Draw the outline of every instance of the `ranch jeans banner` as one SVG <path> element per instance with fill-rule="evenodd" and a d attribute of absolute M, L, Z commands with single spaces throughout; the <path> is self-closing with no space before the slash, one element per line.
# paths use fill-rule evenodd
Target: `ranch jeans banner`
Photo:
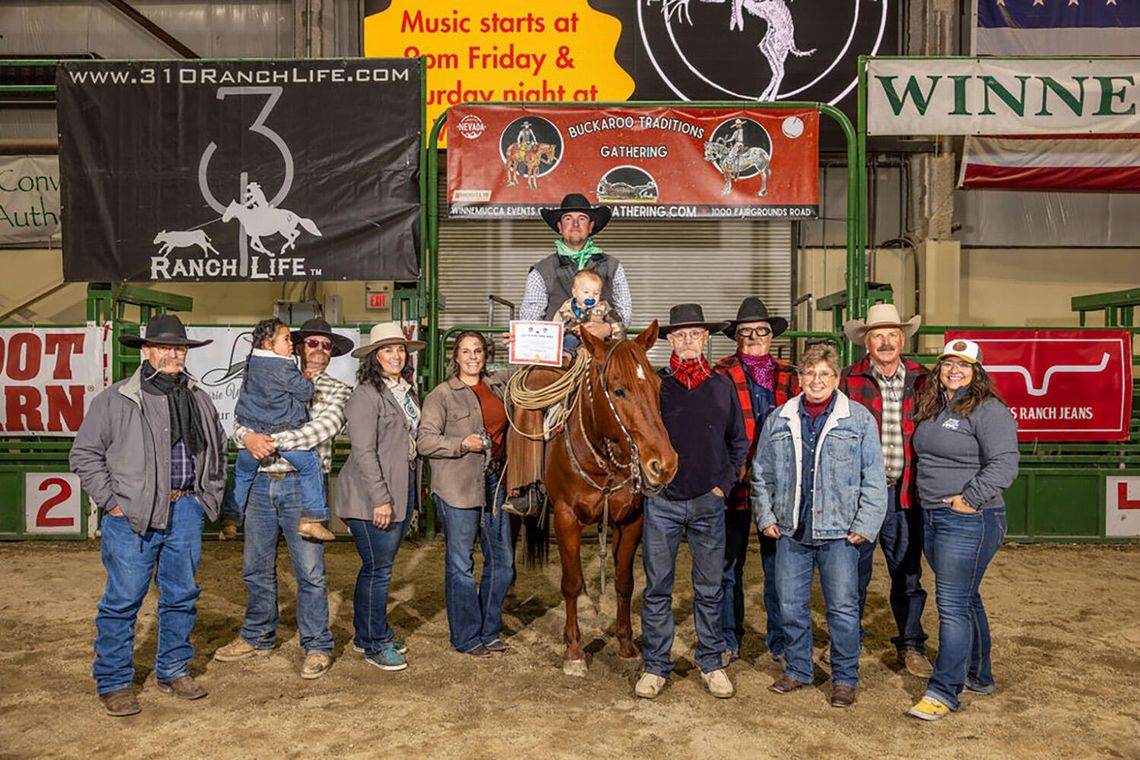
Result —
<path fill-rule="evenodd" d="M 556 206 L 567 193 L 580 192 L 614 208 L 615 217 L 649 219 L 814 219 L 819 209 L 818 165 L 819 113 L 813 109 L 606 108 L 486 106 L 456 106 L 448 112 L 453 136 L 448 153 L 448 209 L 453 218 L 525 218 L 539 216 L 539 208 Z"/>
<path fill-rule="evenodd" d="M 1140 134 L 1140 58 L 1064 59 L 994 58 L 970 59 L 878 58 L 867 61 L 867 130 L 870 135 L 1040 135 Z"/>
<path fill-rule="evenodd" d="M 419 59 L 230 61 L 64 62 L 57 69 L 60 162 L 64 209 L 64 276 L 67 281 L 415 280 L 419 274 L 420 203 L 418 165 L 423 115 L 422 63 Z"/>
<path fill-rule="evenodd" d="M 945 333 L 946 342 L 964 338 L 975 341 L 982 347 L 985 368 L 1018 423 L 1018 440 L 1023 441 L 1128 441 L 1132 406 L 1132 369 L 1131 336 L 1127 330 L 1030 330 L 984 331 L 954 330 Z"/>

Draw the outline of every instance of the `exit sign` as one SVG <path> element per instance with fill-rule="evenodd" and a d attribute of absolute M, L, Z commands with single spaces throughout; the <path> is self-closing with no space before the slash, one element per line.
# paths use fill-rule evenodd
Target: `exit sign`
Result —
<path fill-rule="evenodd" d="M 381 292 L 366 292 L 367 301 L 366 308 L 371 309 L 384 309 L 388 307 L 389 293 Z"/>

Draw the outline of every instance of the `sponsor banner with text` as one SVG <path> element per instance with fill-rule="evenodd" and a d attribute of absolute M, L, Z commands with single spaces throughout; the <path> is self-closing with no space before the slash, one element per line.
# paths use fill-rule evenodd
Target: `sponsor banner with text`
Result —
<path fill-rule="evenodd" d="M 616 217 L 651 219 L 814 219 L 819 209 L 818 164 L 819 114 L 813 109 L 586 108 L 565 107 L 461 106 L 452 109 L 449 117 L 456 128 L 448 154 L 448 209 L 453 218 L 523 218 L 539 216 L 539 208 L 557 206 L 567 193 L 583 193 L 594 202 L 612 206 Z"/>
<path fill-rule="evenodd" d="M 1132 408 L 1132 361 L 1130 332 L 1123 330 L 1063 330 L 973 331 L 946 331 L 947 342 L 960 338 L 976 341 L 983 349 L 983 364 L 1017 421 L 1019 441 L 1127 441 Z"/>
<path fill-rule="evenodd" d="M 31 246 L 58 243 L 60 239 L 60 204 L 59 161 L 57 156 L 0 156 L 0 246 Z"/>
<path fill-rule="evenodd" d="M 92 325 L 81 327 L 0 328 L 0 436 L 74 436 L 92 399 L 104 388 L 104 348 L 103 329 Z"/>

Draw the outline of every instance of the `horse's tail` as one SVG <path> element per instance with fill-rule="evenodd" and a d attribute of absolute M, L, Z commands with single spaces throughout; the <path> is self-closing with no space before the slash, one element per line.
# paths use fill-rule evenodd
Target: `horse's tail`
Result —
<path fill-rule="evenodd" d="M 299 224 L 308 232 L 316 236 L 322 236 L 322 234 L 312 220 L 307 218 L 299 217 Z"/>
<path fill-rule="evenodd" d="M 789 50 L 792 54 L 798 57 L 807 57 L 813 55 L 816 51 L 816 49 L 810 49 L 806 51 L 802 51 L 797 48 L 793 42 Z"/>
<path fill-rule="evenodd" d="M 529 568 L 545 565 L 549 558 L 549 547 L 550 505 L 548 501 L 538 515 L 529 515 L 523 519 L 525 530 L 525 564 Z"/>

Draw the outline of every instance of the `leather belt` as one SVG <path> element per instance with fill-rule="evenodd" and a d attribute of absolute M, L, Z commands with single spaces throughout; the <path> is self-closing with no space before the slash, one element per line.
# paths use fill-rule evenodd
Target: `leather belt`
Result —
<path fill-rule="evenodd" d="M 170 503 L 174 503 L 186 496 L 195 494 L 195 489 L 191 488 L 190 489 L 178 490 L 171 490 L 169 496 Z"/>
<path fill-rule="evenodd" d="M 294 471 L 267 471 L 263 473 L 269 478 L 273 480 L 283 480 L 288 477 L 297 473 Z"/>

